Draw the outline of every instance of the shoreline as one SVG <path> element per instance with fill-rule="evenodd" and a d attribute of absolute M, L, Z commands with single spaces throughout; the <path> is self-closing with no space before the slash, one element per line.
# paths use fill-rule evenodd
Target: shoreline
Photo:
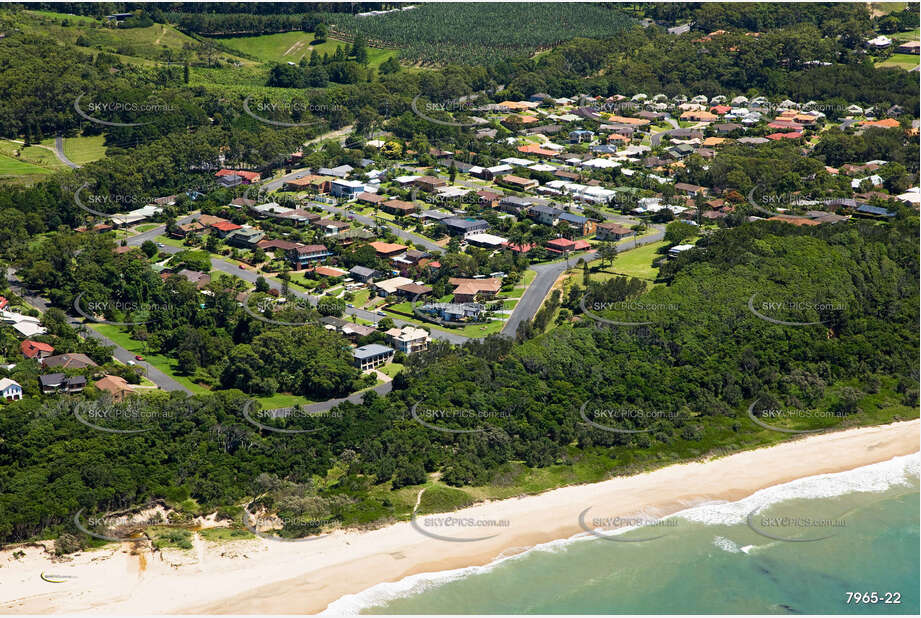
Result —
<path fill-rule="evenodd" d="M 366 532 L 341 532 L 299 542 L 254 540 L 207 543 L 198 538 L 193 550 L 132 554 L 129 543 L 80 553 L 68 560 L 52 562 L 38 548 L 16 561 L 9 550 L 0 553 L 0 597 L 0 613 L 93 613 L 126 614 L 175 613 L 267 614 L 320 613 L 339 598 L 356 594 L 380 584 L 398 582 L 410 576 L 482 566 L 547 543 L 571 538 L 586 531 L 579 525 L 579 514 L 589 508 L 593 517 L 659 518 L 709 503 L 739 501 L 763 489 L 811 476 L 843 472 L 919 452 L 919 419 L 816 435 L 707 460 L 673 465 L 632 476 L 617 477 L 598 483 L 568 486 L 533 495 L 479 504 L 450 513 L 419 517 L 415 522 L 401 522 Z M 56 585 L 41 580 L 41 573 L 60 574 L 65 581 Z M 457 541 L 440 540 L 431 535 L 454 538 Z M 432 520 L 443 522 L 438 528 L 430 526 Z"/>

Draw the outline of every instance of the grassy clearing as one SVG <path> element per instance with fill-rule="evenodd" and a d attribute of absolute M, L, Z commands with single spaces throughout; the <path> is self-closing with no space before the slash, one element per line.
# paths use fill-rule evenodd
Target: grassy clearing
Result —
<path fill-rule="evenodd" d="M 44 140 L 39 146 L 38 144 L 26 147 L 21 143 L 8 140 L 4 140 L 0 141 L 0 154 L 4 155 L 16 161 L 33 165 L 51 171 L 66 170 L 67 166 L 57 158 L 55 154 L 50 148 L 53 148 L 53 139 L 49 140 Z M 44 144 L 49 141 L 52 142 L 51 146 L 45 148 Z"/>
<path fill-rule="evenodd" d="M 919 66 L 919 56 L 917 55 L 896 53 L 886 60 L 880 63 L 876 64 L 876 67 L 894 67 L 909 70 L 913 69 Z"/>
<path fill-rule="evenodd" d="M 262 409 L 272 409 L 277 408 L 292 407 L 296 405 L 308 405 L 315 402 L 305 397 L 286 393 L 277 393 L 271 396 L 254 398 L 260 403 Z"/>
<path fill-rule="evenodd" d="M 65 138 L 63 146 L 64 154 L 71 160 L 78 165 L 82 165 L 99 160 L 105 157 L 106 153 L 106 148 L 104 144 L 104 135 L 96 136 L 83 136 L 71 138 Z"/>
<path fill-rule="evenodd" d="M 312 33 L 298 32 L 289 32 L 247 37 L 220 38 L 220 42 L 227 47 L 260 59 L 265 62 L 290 62 L 299 63 L 303 57 L 309 59 L 314 49 L 321 57 L 324 53 L 332 56 L 340 46 L 345 47 L 346 42 L 330 38 L 322 43 L 316 43 Z M 398 51 L 388 49 L 368 48 L 369 65 L 374 69 Z"/>
<path fill-rule="evenodd" d="M 52 171 L 45 168 L 0 154 L 0 180 L 6 181 L 10 181 L 22 184 L 32 184 L 39 181 Z"/>
<path fill-rule="evenodd" d="M 641 246 L 635 249 L 630 249 L 619 254 L 614 262 L 613 266 L 607 265 L 604 271 L 598 271 L 591 279 L 602 281 L 614 276 L 625 275 L 653 282 L 658 274 L 658 268 L 652 266 L 652 262 L 662 256 L 656 251 L 669 243 L 662 241 Z"/>

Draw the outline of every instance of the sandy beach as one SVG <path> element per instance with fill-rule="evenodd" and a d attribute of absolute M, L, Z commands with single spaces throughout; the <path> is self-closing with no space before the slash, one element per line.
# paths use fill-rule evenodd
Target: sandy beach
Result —
<path fill-rule="evenodd" d="M 756 491 L 809 476 L 845 471 L 919 452 L 919 420 L 881 426 L 810 436 L 769 447 L 701 462 L 674 465 L 647 473 L 592 484 L 567 487 L 532 496 L 480 504 L 451 514 L 421 517 L 368 532 L 339 532 L 314 540 L 283 542 L 264 539 L 210 543 L 197 537 L 191 551 L 169 550 L 155 553 L 123 543 L 53 561 L 43 547 L 35 545 L 0 552 L 0 613 L 101 613 L 110 614 L 195 613 L 317 613 L 342 596 L 356 593 L 382 582 L 393 582 L 415 574 L 482 565 L 543 543 L 583 533 L 578 517 L 588 508 L 592 517 L 652 518 L 668 515 L 700 504 L 743 499 Z"/>

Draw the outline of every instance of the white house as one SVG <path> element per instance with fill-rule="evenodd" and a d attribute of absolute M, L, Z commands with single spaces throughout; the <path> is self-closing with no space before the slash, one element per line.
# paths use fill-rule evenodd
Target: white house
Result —
<path fill-rule="evenodd" d="M 0 379 L 0 400 L 7 401 L 16 401 L 22 399 L 22 388 L 20 384 L 8 378 Z"/>

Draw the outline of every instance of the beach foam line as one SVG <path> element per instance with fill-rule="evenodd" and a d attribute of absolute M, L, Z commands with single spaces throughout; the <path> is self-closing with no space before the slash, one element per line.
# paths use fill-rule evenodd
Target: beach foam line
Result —
<path fill-rule="evenodd" d="M 899 485 L 909 485 L 912 478 L 918 478 L 921 467 L 921 454 L 915 453 L 846 471 L 805 477 L 757 491 L 750 496 L 734 502 L 717 502 L 690 508 L 664 518 L 681 518 L 695 523 L 729 526 L 744 523 L 749 513 L 777 503 L 797 499 L 818 499 L 835 497 L 853 493 L 879 493 Z"/>
<path fill-rule="evenodd" d="M 754 509 L 794 499 L 819 499 L 864 492 L 880 493 L 898 485 L 910 485 L 912 478 L 917 478 L 921 469 L 921 453 L 914 453 L 847 471 L 805 477 L 757 491 L 752 495 L 735 502 L 711 502 L 682 510 L 661 519 L 679 518 L 708 525 L 731 525 L 744 523 L 746 516 Z M 396 599 L 416 595 L 435 587 L 471 576 L 488 573 L 507 561 L 519 559 L 536 552 L 558 552 L 577 542 L 594 540 L 604 541 L 587 533 L 581 534 L 540 544 L 513 555 L 501 557 L 483 566 L 475 566 L 443 571 L 414 574 L 396 582 L 383 582 L 358 593 L 344 596 L 333 602 L 319 616 L 357 615 L 364 609 L 381 605 Z M 724 551 L 749 553 L 754 547 L 750 545 L 741 548 L 727 538 L 716 537 L 714 544 Z M 605 531 L 606 536 L 624 534 L 641 526 L 626 526 L 612 531 Z"/>

